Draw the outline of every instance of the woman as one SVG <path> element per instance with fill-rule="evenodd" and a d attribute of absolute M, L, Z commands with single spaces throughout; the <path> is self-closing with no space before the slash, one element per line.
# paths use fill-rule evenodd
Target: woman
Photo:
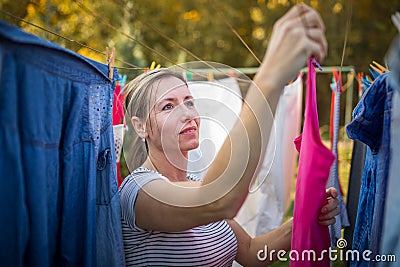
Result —
<path fill-rule="evenodd" d="M 264 235 L 252 238 L 233 219 L 246 197 L 251 180 L 258 175 L 257 166 L 266 148 L 274 112 L 282 89 L 297 73 L 312 54 L 320 61 L 326 56 L 327 46 L 324 34 L 324 25 L 317 12 L 303 4 L 294 7 L 275 24 L 267 52 L 252 85 L 249 89 L 238 121 L 233 128 L 215 160 L 201 182 L 186 173 L 188 151 L 198 147 L 199 143 L 198 137 L 200 121 L 185 80 L 180 75 L 165 69 L 155 70 L 142 74 L 126 85 L 125 107 L 138 137 L 135 147 L 139 152 L 141 147 L 145 154 L 134 154 L 136 165 L 140 167 L 124 180 L 120 187 L 124 244 L 127 266 L 196 266 L 231 266 L 234 259 L 245 266 L 265 266 L 265 262 L 258 260 L 257 253 L 267 245 L 269 250 L 290 250 L 292 224 L 290 220 L 277 229 Z M 337 192 L 332 188 L 326 191 L 329 201 L 321 208 L 319 224 L 328 225 L 333 223 L 338 212 Z M 268 115 L 268 108 L 273 112 Z"/>

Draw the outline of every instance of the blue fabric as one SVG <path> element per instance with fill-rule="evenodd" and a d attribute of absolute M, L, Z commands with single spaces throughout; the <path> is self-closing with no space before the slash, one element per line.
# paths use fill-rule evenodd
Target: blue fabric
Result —
<path fill-rule="evenodd" d="M 346 206 L 344 202 L 343 198 L 340 192 L 340 187 L 338 169 L 338 142 L 339 132 L 340 110 L 340 106 L 341 90 L 335 90 L 334 115 L 333 126 L 333 137 L 332 152 L 336 156 L 331 167 L 329 176 L 327 184 L 327 188 L 331 187 L 335 187 L 338 192 L 337 198 L 339 201 L 340 214 L 335 216 L 336 222 L 332 225 L 329 226 L 329 230 L 331 239 L 331 245 L 334 249 L 336 247 L 338 239 L 342 238 L 342 228 L 350 226 Z"/>
<path fill-rule="evenodd" d="M 389 76 L 390 82 L 392 87 L 400 93 L 400 40 L 400 34 L 397 34 L 397 35 L 392 42 L 392 43 L 386 55 L 386 58 L 388 62 L 389 68 L 390 69 Z"/>
<path fill-rule="evenodd" d="M 353 240 L 353 249 L 360 251 L 360 255 L 365 250 L 371 250 L 372 253 L 371 258 L 379 253 L 380 242 L 382 230 L 386 191 L 386 184 L 388 175 L 390 158 L 390 131 L 391 111 L 393 90 L 390 85 L 387 78 L 389 74 L 385 73 L 377 78 L 368 90 L 363 95 L 353 114 L 354 119 L 346 128 L 348 136 L 353 139 L 361 141 L 367 145 L 367 151 L 363 175 L 361 184 L 358 211 Z M 350 266 L 374 266 L 377 262 L 357 261 L 353 261 Z"/>
<path fill-rule="evenodd" d="M 117 189 L 114 148 L 111 118 L 114 82 L 109 79 L 107 66 L 88 59 L 54 44 L 38 38 L 0 21 L 0 178 L 0 266 L 124 266 L 124 258 L 120 217 L 119 196 Z"/>
<path fill-rule="evenodd" d="M 400 158 L 400 94 L 398 91 L 394 90 L 392 106 L 391 135 L 391 159 L 387 184 L 387 189 L 385 213 L 382 237 L 380 254 L 383 255 L 395 255 L 396 261 L 379 262 L 379 267 L 384 267 L 388 266 L 392 267 L 399 266 L 398 262 L 400 258 L 400 233 L 399 229 L 400 221 L 400 213 L 398 212 L 400 203 L 400 196 L 399 192 L 400 184 L 400 164 L 399 166 Z"/>

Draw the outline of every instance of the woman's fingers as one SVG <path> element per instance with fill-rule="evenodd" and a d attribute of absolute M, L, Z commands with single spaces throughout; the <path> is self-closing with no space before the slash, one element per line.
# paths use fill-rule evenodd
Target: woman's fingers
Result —
<path fill-rule="evenodd" d="M 329 199 L 331 196 L 332 198 L 336 198 L 338 196 L 338 192 L 336 188 L 332 187 L 328 188 L 326 191 L 326 195 Z"/>
<path fill-rule="evenodd" d="M 339 200 L 335 197 L 337 197 L 338 193 L 336 189 L 332 187 L 331 187 L 326 190 L 326 194 L 328 199 L 328 203 L 321 208 L 321 210 L 320 214 L 318 218 L 318 223 L 321 225 L 330 225 L 335 223 L 336 221 L 335 216 L 336 216 L 341 213 L 340 212 L 339 205 Z"/>
<path fill-rule="evenodd" d="M 321 225 L 326 226 L 332 225 L 336 222 L 336 218 L 334 216 L 333 218 L 326 220 L 320 220 L 317 222 Z"/>
<path fill-rule="evenodd" d="M 316 57 L 318 61 L 322 62 L 322 60 L 326 57 L 327 53 L 327 50 L 328 46 L 327 41 L 324 37 L 324 35 L 321 29 L 309 29 L 308 32 L 308 36 L 312 41 L 310 45 L 315 45 L 314 52 L 311 54 Z"/>
<path fill-rule="evenodd" d="M 319 28 L 325 31 L 325 26 L 323 21 L 318 12 L 311 8 L 306 6 L 309 9 L 305 12 L 300 14 L 296 17 L 297 20 L 298 18 L 305 28 Z M 302 4 L 304 5 L 299 5 L 300 10 L 301 9 L 306 5 Z"/>
<path fill-rule="evenodd" d="M 330 212 L 320 214 L 318 218 L 320 220 L 328 220 L 333 218 L 337 215 L 340 214 L 340 209 L 338 207 L 334 208 L 335 209 L 328 211 Z"/>
<path fill-rule="evenodd" d="M 313 55 L 320 62 L 324 59 L 327 53 L 327 42 L 325 36 L 325 26 L 317 11 L 303 4 L 299 4 L 292 8 L 280 19 L 274 25 L 273 30 L 264 59 L 259 69 L 260 75 L 263 79 L 268 80 L 270 85 L 277 89 L 283 88 L 285 84 L 295 77 L 303 66 L 304 67 L 308 58 Z"/>

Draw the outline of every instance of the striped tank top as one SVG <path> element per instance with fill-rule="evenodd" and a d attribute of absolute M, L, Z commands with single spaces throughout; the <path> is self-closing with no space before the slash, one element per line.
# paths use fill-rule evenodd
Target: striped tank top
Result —
<path fill-rule="evenodd" d="M 185 231 L 177 232 L 171 232 L 149 231 L 139 228 L 135 223 L 134 207 L 136 198 L 141 187 L 150 182 L 156 179 L 162 179 L 168 181 L 168 179 L 157 172 L 149 170 L 145 168 L 138 168 L 124 180 L 120 187 L 122 216 L 122 225 L 124 246 L 126 262 L 126 266 L 231 266 L 236 256 L 237 250 L 237 240 L 232 230 L 225 220 L 193 228 Z M 197 177 L 193 175 L 189 175 L 186 177 L 190 180 L 198 181 Z"/>

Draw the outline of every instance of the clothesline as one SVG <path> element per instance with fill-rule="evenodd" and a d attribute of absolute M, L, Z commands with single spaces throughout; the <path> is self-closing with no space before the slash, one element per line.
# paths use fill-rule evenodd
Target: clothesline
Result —
<path fill-rule="evenodd" d="M 250 75 L 254 74 L 258 71 L 258 67 L 237 67 L 239 68 L 234 68 L 243 74 Z M 340 69 L 340 66 L 322 66 L 322 71 L 317 71 L 317 75 L 319 73 L 332 73 L 333 69 Z M 198 68 L 200 69 L 195 69 L 196 73 L 208 73 L 212 72 L 213 74 L 217 73 L 215 70 L 206 68 Z M 342 72 L 348 73 L 350 72 L 354 72 L 355 74 L 355 67 L 353 66 L 343 66 L 342 68 Z M 226 74 L 230 74 L 228 73 L 232 71 L 232 68 L 218 68 L 218 72 L 222 72 Z M 308 71 L 306 67 L 304 67 L 301 71 L 305 73 L 309 72 Z"/>

